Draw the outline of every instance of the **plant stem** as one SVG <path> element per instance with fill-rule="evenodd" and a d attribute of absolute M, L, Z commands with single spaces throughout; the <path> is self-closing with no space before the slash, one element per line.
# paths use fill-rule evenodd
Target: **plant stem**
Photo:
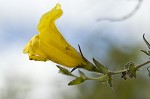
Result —
<path fill-rule="evenodd" d="M 95 80 L 102 81 L 106 81 L 107 78 L 108 80 L 108 75 L 107 74 L 99 77 L 94 78 L 86 77 L 86 80 Z"/>
<path fill-rule="evenodd" d="M 150 63 L 150 60 L 149 60 L 145 62 L 134 67 L 136 67 L 136 71 L 137 70 L 142 67 Z M 119 74 L 123 72 L 125 72 L 129 69 L 122 69 L 124 70 L 115 71 L 111 71 L 110 74 L 111 75 Z"/>
<path fill-rule="evenodd" d="M 115 71 L 111 71 L 110 74 L 111 75 L 119 74 L 123 72 L 125 72 L 129 69 L 122 69 L 124 70 Z"/>
<path fill-rule="evenodd" d="M 144 66 L 145 65 L 149 64 L 150 62 L 150 60 L 149 60 L 145 62 L 136 66 L 136 69 L 138 69 Z"/>

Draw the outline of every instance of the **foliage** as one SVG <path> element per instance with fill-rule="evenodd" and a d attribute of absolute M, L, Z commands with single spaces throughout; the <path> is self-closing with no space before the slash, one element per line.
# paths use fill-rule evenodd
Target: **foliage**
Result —
<path fill-rule="evenodd" d="M 139 67 L 140 68 L 150 63 L 150 60 L 147 61 L 141 64 L 137 65 L 134 65 L 136 64 L 132 62 L 128 62 L 124 67 L 124 69 L 116 71 L 111 71 L 110 69 L 99 62 L 94 58 L 93 59 L 93 63 L 92 63 L 85 58 L 82 53 L 81 50 L 80 45 L 79 48 L 81 54 L 84 59 L 89 65 L 85 66 L 79 66 L 74 68 L 73 70 L 78 69 L 76 68 L 81 68 L 86 70 L 91 71 L 95 73 L 100 74 L 100 76 L 98 77 L 93 77 L 91 78 L 86 76 L 83 72 L 79 70 L 80 77 L 79 75 L 79 77 L 75 75 L 71 72 L 70 72 L 66 69 L 62 67 L 58 66 L 59 69 L 61 73 L 67 75 L 75 77 L 75 79 L 71 81 L 68 85 L 75 85 L 80 84 L 86 81 L 87 80 L 95 80 L 101 83 L 101 82 L 105 82 L 105 83 L 109 84 L 110 87 L 112 87 L 112 84 L 113 76 L 117 74 L 121 74 L 121 78 L 125 79 L 126 80 L 128 78 L 136 78 L 137 71 L 139 71 Z M 149 49 L 148 51 L 140 50 L 143 52 L 147 55 L 150 56 L 150 45 L 148 41 L 146 39 L 144 35 L 143 34 L 143 39 Z M 150 73 L 149 66 L 147 69 L 149 73 L 150 76 Z"/>

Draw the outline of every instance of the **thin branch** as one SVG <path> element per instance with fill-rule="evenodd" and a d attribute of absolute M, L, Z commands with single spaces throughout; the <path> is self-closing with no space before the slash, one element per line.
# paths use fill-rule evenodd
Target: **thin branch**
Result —
<path fill-rule="evenodd" d="M 145 62 L 136 66 L 136 69 L 138 69 L 144 66 L 145 65 L 149 64 L 150 62 L 150 60 L 149 60 Z"/>
<path fill-rule="evenodd" d="M 110 73 L 111 75 L 120 74 L 120 73 L 128 71 L 128 69 L 122 69 L 124 70 L 115 71 L 111 71 Z M 150 60 L 149 60 L 145 62 L 136 66 L 136 70 L 137 70 L 142 67 L 150 63 Z"/>
<path fill-rule="evenodd" d="M 110 74 L 112 75 L 119 74 L 123 72 L 125 72 L 129 69 L 122 69 L 124 70 L 115 71 L 111 71 Z"/>
<path fill-rule="evenodd" d="M 113 22 L 122 21 L 126 20 L 130 18 L 134 15 L 136 15 L 134 14 L 138 11 L 142 4 L 143 0 L 138 0 L 138 4 L 136 6 L 133 10 L 134 11 L 132 11 L 126 15 L 119 18 L 106 18 L 108 17 L 104 18 L 100 18 L 96 20 L 97 22 L 104 21 L 109 21 Z"/>

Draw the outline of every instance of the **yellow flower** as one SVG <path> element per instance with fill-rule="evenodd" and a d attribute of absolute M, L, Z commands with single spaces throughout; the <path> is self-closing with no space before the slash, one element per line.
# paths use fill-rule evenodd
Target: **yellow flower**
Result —
<path fill-rule="evenodd" d="M 86 65 L 86 63 L 84 59 L 82 58 L 81 54 L 77 52 L 75 48 L 74 48 L 68 43 L 57 29 L 57 28 L 55 25 L 55 20 L 59 18 L 63 13 L 62 9 L 61 8 L 60 4 L 57 4 L 52 10 L 44 14 L 40 20 L 40 21 L 37 27 L 38 27 L 39 34 L 35 35 L 27 44 L 24 49 L 24 53 L 28 53 L 30 61 L 31 60 L 42 61 L 46 61 L 50 60 L 56 63 L 63 65 L 67 67 L 75 67 L 81 65 Z"/>

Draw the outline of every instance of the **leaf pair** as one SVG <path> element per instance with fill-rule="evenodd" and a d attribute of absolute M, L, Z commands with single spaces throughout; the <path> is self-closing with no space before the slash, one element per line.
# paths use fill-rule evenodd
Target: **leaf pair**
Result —
<path fill-rule="evenodd" d="M 73 80 L 67 85 L 76 85 L 81 83 L 85 81 L 86 80 L 86 76 L 83 72 L 79 70 L 80 77 L 78 77 L 72 74 L 70 71 L 63 67 L 57 65 L 58 69 L 59 67 L 59 72 L 65 75 L 75 77 L 77 78 Z"/>
<path fill-rule="evenodd" d="M 67 84 L 70 85 L 75 85 L 80 84 L 87 80 L 95 80 L 101 83 L 102 82 L 106 83 L 107 81 L 109 85 L 112 86 L 112 82 L 111 84 L 112 78 L 109 74 L 109 73 L 101 75 L 101 76 L 94 78 L 87 77 L 83 72 L 79 70 L 80 77 L 79 75 L 79 77 L 72 74 L 73 73 L 69 71 L 65 68 L 60 66 L 56 66 L 59 68 L 59 72 L 65 75 L 71 76 L 76 78 Z"/>
<path fill-rule="evenodd" d="M 93 57 L 93 61 L 95 65 L 100 71 L 100 73 L 101 73 L 108 76 L 108 79 L 105 81 L 108 82 L 109 86 L 112 87 L 112 76 L 111 76 L 109 71 L 107 67 L 103 65 L 95 59 Z"/>
<path fill-rule="evenodd" d="M 87 81 L 86 77 L 87 78 L 85 74 L 81 71 L 79 70 L 80 77 L 75 77 L 77 78 L 68 83 L 68 85 L 75 85 L 83 83 L 86 79 Z"/>

